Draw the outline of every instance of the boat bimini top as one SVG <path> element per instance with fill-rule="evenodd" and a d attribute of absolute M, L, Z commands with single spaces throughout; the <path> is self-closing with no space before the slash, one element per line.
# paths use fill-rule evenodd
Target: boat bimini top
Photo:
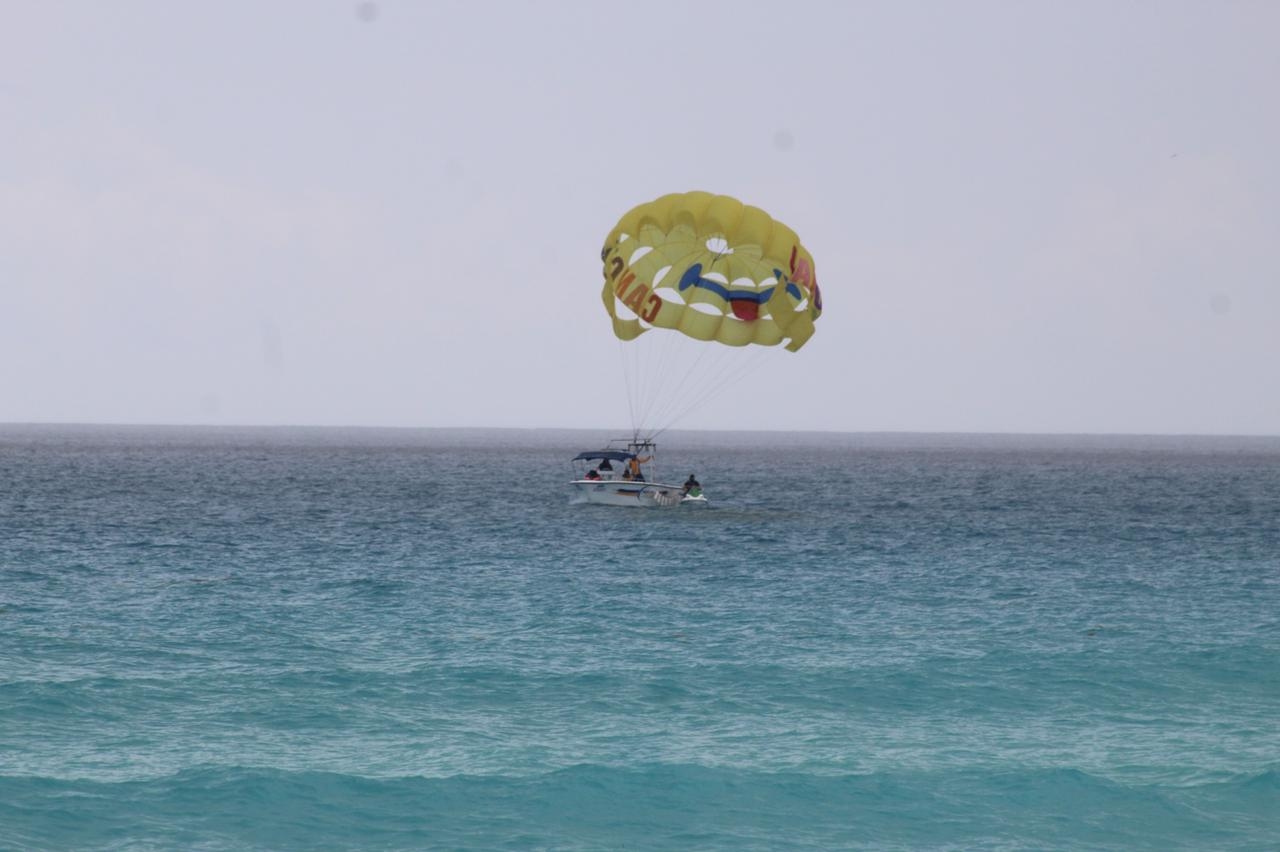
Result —
<path fill-rule="evenodd" d="M 573 460 L 576 461 L 582 460 L 589 461 L 599 460 L 626 461 L 636 458 L 636 454 L 632 452 L 617 450 L 596 450 L 594 451 L 584 451 L 575 456 Z"/>

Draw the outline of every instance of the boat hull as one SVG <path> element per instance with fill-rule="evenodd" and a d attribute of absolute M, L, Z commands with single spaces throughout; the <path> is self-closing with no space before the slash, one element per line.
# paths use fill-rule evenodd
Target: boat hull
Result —
<path fill-rule="evenodd" d="M 572 502 L 619 506 L 654 508 L 665 508 L 678 506 L 685 503 L 706 505 L 706 497 L 686 498 L 682 486 L 659 483 L 638 482 L 622 480 L 576 480 L 569 483 L 572 490 Z"/>

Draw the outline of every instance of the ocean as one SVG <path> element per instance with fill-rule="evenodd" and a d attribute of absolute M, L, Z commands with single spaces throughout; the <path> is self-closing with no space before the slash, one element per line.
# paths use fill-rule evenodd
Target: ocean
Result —
<path fill-rule="evenodd" d="M 707 509 L 647 510 L 569 504 L 569 459 L 612 435 L 577 431 L 34 426 L 0 426 L 0 849 L 289 849 L 1215 849 L 1280 849 L 1280 438 L 893 435 L 675 432 L 662 437 L 660 476 L 676 483 L 695 472 L 712 503 Z"/>

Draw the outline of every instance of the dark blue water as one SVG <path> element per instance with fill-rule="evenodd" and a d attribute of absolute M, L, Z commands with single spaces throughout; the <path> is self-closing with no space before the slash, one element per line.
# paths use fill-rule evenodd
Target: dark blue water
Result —
<path fill-rule="evenodd" d="M 0 849 L 552 848 L 557 849 L 1028 848 L 1273 849 L 1280 831 L 1280 439 L 675 434 L 662 443 L 665 480 L 696 472 L 713 502 L 710 509 L 647 510 L 568 505 L 569 458 L 607 436 L 566 432 L 0 427 Z"/>

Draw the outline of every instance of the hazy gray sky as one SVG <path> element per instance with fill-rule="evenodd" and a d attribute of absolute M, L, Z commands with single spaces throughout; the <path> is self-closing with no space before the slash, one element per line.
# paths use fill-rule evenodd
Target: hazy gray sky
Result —
<path fill-rule="evenodd" d="M 1280 4 L 1269 2 L 471 2 L 0 2 L 0 421 L 625 427 L 619 351 L 600 301 L 600 243 L 626 209 L 666 193 L 699 189 L 735 195 L 793 226 L 815 257 L 826 306 L 815 337 L 799 354 L 771 349 L 754 376 L 678 424 L 687 428 L 975 431 L 1280 433 Z"/>

